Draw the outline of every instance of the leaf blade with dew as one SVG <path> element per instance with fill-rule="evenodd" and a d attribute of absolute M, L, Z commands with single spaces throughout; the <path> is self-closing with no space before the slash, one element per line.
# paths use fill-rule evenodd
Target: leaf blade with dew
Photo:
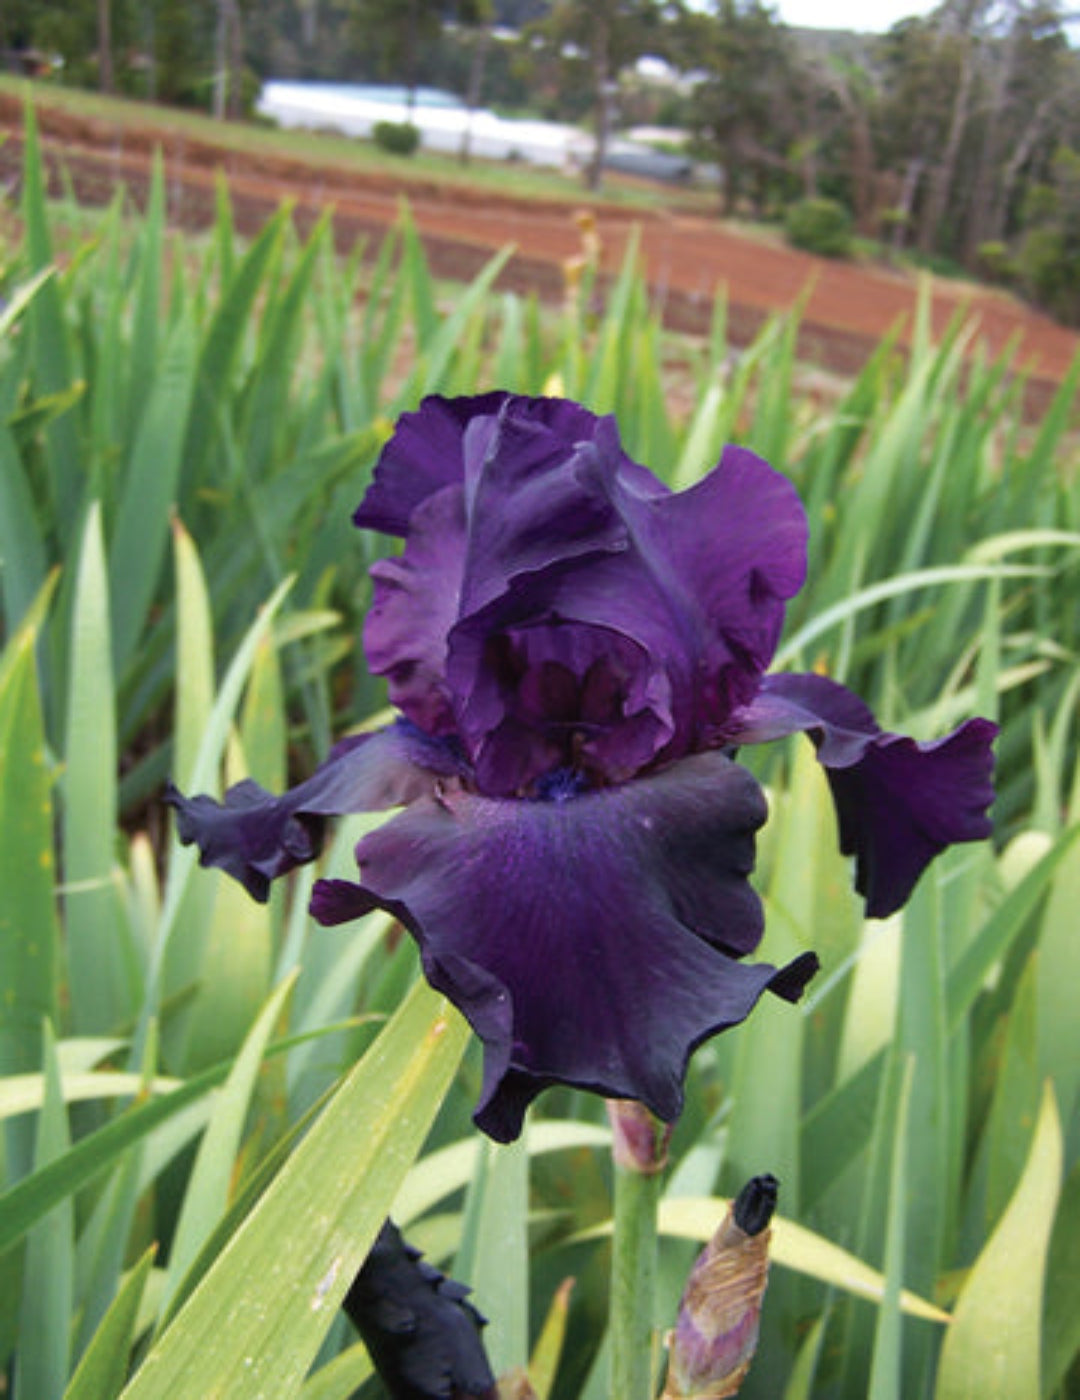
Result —
<path fill-rule="evenodd" d="M 167 1304 L 199 1248 L 225 1209 L 242 1133 L 268 1040 L 292 991 L 297 974 L 291 974 L 273 991 L 245 1040 L 220 1093 L 198 1151 L 184 1195 L 171 1246 L 162 1304 Z"/>
<path fill-rule="evenodd" d="M 389 1207 L 392 1196 L 416 1154 L 455 1071 L 466 1040 L 466 1024 L 420 981 L 366 1056 L 359 1062 L 223 1254 L 150 1353 L 125 1393 L 126 1400 L 164 1400 L 186 1387 L 190 1393 L 226 1393 L 234 1400 L 252 1400 L 270 1385 L 281 1394 L 300 1384 Z"/>

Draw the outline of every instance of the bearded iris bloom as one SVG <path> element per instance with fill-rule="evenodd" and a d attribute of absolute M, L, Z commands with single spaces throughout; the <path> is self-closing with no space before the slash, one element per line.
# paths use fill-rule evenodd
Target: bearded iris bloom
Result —
<path fill-rule="evenodd" d="M 499 1141 L 517 1136 L 528 1104 L 544 1087 L 562 1083 L 644 1103 L 665 1122 L 679 1116 L 688 1056 L 709 1036 L 744 1019 L 765 991 L 796 1001 L 818 964 L 810 952 L 783 968 L 744 962 L 762 938 L 762 906 L 748 879 L 766 803 L 755 778 L 734 760 L 739 746 L 807 732 L 827 775 L 838 814 L 839 838 L 870 916 L 885 916 L 902 906 L 929 860 L 950 844 L 988 836 L 994 724 L 975 718 L 934 744 L 884 732 L 853 693 L 818 675 L 768 674 L 786 608 L 805 580 L 807 522 L 793 485 L 748 450 L 728 446 L 716 468 L 690 489 L 676 494 L 622 451 L 613 417 L 597 417 L 572 401 L 496 394 L 426 401 L 398 421 L 354 522 L 405 540 L 401 554 L 378 563 L 364 641 L 370 669 L 385 678 L 400 720 L 383 730 L 342 740 L 312 777 L 279 798 L 248 781 L 229 789 L 223 804 L 170 791 L 182 837 L 265 901 L 271 880 L 317 855 L 328 816 L 400 806 L 405 809 L 358 843 L 359 880 L 316 882 L 311 909 L 318 922 L 337 925 L 380 907 L 396 916 L 416 939 L 427 979 L 462 1010 L 486 1048 L 477 1124 Z"/>

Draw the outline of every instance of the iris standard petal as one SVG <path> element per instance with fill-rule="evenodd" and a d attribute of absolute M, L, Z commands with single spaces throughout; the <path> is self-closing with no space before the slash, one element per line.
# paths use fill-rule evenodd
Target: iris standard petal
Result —
<path fill-rule="evenodd" d="M 597 417 L 571 399 L 513 396 L 502 390 L 479 395 L 450 398 L 434 395 L 426 397 L 415 412 L 402 414 L 376 465 L 373 480 L 353 518 L 356 525 L 403 537 L 409 534 L 412 512 L 430 495 L 448 485 L 465 484 L 467 475 L 474 478 L 484 455 L 484 435 L 476 436 L 475 427 L 485 419 L 492 419 L 511 401 L 516 419 L 544 426 L 556 440 L 571 443 L 592 437 Z"/>
<path fill-rule="evenodd" d="M 456 727 L 452 701 L 445 682 L 447 635 L 457 619 L 466 548 L 463 488 L 460 484 L 439 489 L 420 504 L 413 513 L 409 537 L 402 555 L 381 560 L 370 569 L 374 584 L 373 600 L 364 626 L 364 644 L 370 671 L 387 678 L 390 701 L 421 729 L 430 734 L 453 733 Z"/>
<path fill-rule="evenodd" d="M 841 851 L 856 858 L 856 889 L 865 897 L 868 915 L 882 918 L 902 907 L 928 863 L 950 844 L 985 839 L 993 830 L 987 811 L 993 800 L 993 743 L 998 727 L 986 719 L 971 719 L 942 740 L 926 743 L 882 730 L 865 704 L 843 686 L 815 674 L 780 674 L 766 678 L 759 695 L 739 716 L 729 735 L 733 744 L 762 742 L 804 730 L 813 739 L 819 760 L 826 770 L 837 811 Z"/>
<path fill-rule="evenodd" d="M 375 467 L 373 480 L 352 519 L 358 527 L 369 528 L 393 535 L 407 536 L 412 512 L 431 495 L 449 485 L 461 485 L 464 481 L 463 441 L 466 429 L 472 419 L 495 414 L 509 396 L 505 391 L 495 391 L 483 395 L 450 399 L 439 396 L 426 397 L 415 412 L 402 414 Z"/>
<path fill-rule="evenodd" d="M 625 462 L 613 419 L 593 416 L 576 405 L 568 423 L 564 411 L 554 429 L 547 414 L 538 415 L 532 406 L 554 401 L 509 399 L 483 443 L 483 449 L 470 454 L 466 466 L 466 511 L 468 522 L 468 551 L 460 605 L 463 617 L 478 614 L 523 576 L 544 578 L 551 570 L 563 571 L 591 558 L 621 553 L 629 547 L 628 531 L 615 499 L 617 477 Z"/>
<path fill-rule="evenodd" d="M 381 731 L 342 739 L 311 777 L 281 796 L 275 796 L 250 779 L 229 788 L 221 804 L 207 796 L 185 797 L 170 783 L 164 800 L 176 809 L 178 834 L 182 843 L 199 845 L 201 865 L 219 867 L 241 882 L 256 900 L 267 901 L 270 882 L 293 868 L 316 858 L 320 852 L 326 817 L 359 811 L 380 810 L 412 801 L 464 772 L 456 746 L 424 735 L 409 722 L 399 722 Z"/>
<path fill-rule="evenodd" d="M 515 469 L 529 453 L 506 449 L 511 464 L 502 464 L 502 444 L 513 439 L 512 402 L 504 410 L 478 501 L 492 495 L 484 512 L 468 522 L 469 550 L 462 586 L 461 615 L 448 640 L 447 681 L 463 739 L 477 765 L 482 789 L 511 792 L 519 769 L 533 762 L 521 745 L 522 687 L 537 689 L 536 657 L 557 664 L 566 677 L 557 711 L 534 718 L 535 778 L 570 726 L 587 759 L 613 783 L 653 764 L 716 745 L 733 710 L 751 699 L 776 646 L 787 600 L 800 588 L 806 568 L 806 517 L 792 485 L 750 452 L 728 448 L 717 468 L 687 493 L 642 493 L 624 470 L 613 426 L 599 419 L 594 443 L 562 458 L 558 472 L 546 472 L 527 494 L 517 491 Z M 571 714 L 560 700 L 565 691 L 583 695 L 598 663 L 609 672 L 608 692 L 618 700 L 601 726 L 586 713 Z M 530 524 L 559 502 L 558 519 L 573 497 L 579 506 L 558 530 L 549 519 L 535 541 Z M 543 508 L 523 510 L 553 474 L 558 480 Z"/>
<path fill-rule="evenodd" d="M 752 776 L 718 752 L 696 756 L 621 787 L 590 792 L 562 801 L 495 801 L 457 789 L 419 801 L 358 844 L 361 884 L 317 887 L 312 911 L 332 922 L 378 905 L 399 916 L 418 940 L 427 980 L 457 1003 L 485 1044 L 484 1086 L 475 1121 L 499 1141 L 516 1137 L 529 1102 L 547 1085 L 562 1083 L 644 1102 L 665 1121 L 679 1116 L 686 1063 L 696 1044 L 744 1018 L 767 987 L 795 1000 L 817 965 L 811 954 L 784 970 L 737 961 L 756 947 L 762 930 L 761 905 L 747 878 L 754 861 L 754 833 L 765 817 L 764 799 Z"/>

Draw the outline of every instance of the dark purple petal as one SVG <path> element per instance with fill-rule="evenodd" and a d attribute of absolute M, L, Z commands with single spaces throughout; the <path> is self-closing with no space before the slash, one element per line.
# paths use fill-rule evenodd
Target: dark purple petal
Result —
<path fill-rule="evenodd" d="M 461 608 L 465 617 L 480 612 L 523 576 L 538 576 L 595 558 L 624 552 L 629 546 L 629 534 L 615 498 L 617 477 L 625 462 L 613 418 L 597 418 L 575 406 L 571 422 L 558 431 L 531 410 L 532 400 L 510 399 L 483 443 L 484 451 L 473 454 L 466 465 L 466 491 L 469 540 Z"/>
<path fill-rule="evenodd" d="M 928 863 L 950 844 L 985 839 L 993 830 L 986 812 L 993 800 L 993 743 L 998 727 L 985 719 L 971 719 L 947 737 L 928 744 L 882 730 L 867 707 L 846 688 L 815 674 L 768 676 L 758 697 L 741 713 L 730 735 L 733 744 L 762 742 L 803 730 L 811 736 L 828 777 L 838 815 L 841 851 L 856 858 L 856 889 L 865 896 L 868 915 L 883 918 L 903 906 Z"/>
<path fill-rule="evenodd" d="M 559 693 L 585 694 L 589 676 L 602 677 L 612 702 L 602 724 L 579 708 L 558 704 L 531 720 L 538 763 L 545 763 L 553 746 L 565 762 L 597 767 L 608 781 L 619 782 L 655 761 L 667 761 L 721 742 L 731 711 L 751 700 L 776 646 L 787 599 L 799 589 L 805 574 L 806 519 L 792 485 L 751 453 L 729 447 L 716 470 L 688 492 L 643 494 L 625 475 L 614 431 L 598 430 L 593 448 L 563 463 L 579 490 L 579 518 L 594 522 L 593 546 L 569 525 L 545 528 L 542 548 L 528 535 L 536 510 L 514 486 L 513 470 L 495 471 L 503 453 L 495 449 L 484 483 L 486 511 L 471 522 L 460 619 L 450 635 L 446 675 L 461 735 L 475 763 L 482 789 L 501 794 L 517 791 L 522 763 L 523 692 L 556 694 L 535 669 L 555 662 L 566 676 Z M 513 400 L 500 419 L 502 436 L 508 434 Z M 485 520 L 498 520 L 491 539 Z"/>
<path fill-rule="evenodd" d="M 454 733 L 456 725 L 451 700 L 445 682 L 447 635 L 457 619 L 465 553 L 465 523 L 462 486 L 456 485 L 437 491 L 416 508 L 404 554 L 380 561 L 371 568 L 375 588 L 363 635 L 370 671 L 387 678 L 390 701 L 425 732 L 432 734 Z"/>
<path fill-rule="evenodd" d="M 424 398 L 417 411 L 401 415 L 377 463 L 372 482 L 353 518 L 356 526 L 407 537 L 413 512 L 427 497 L 449 485 L 464 485 L 467 474 L 473 478 L 482 464 L 487 431 L 476 434 L 475 427 L 493 419 L 512 400 L 516 420 L 542 424 L 555 439 L 569 444 L 592 439 L 597 417 L 570 399 L 515 397 L 501 390 L 480 395 L 449 398 L 435 395 Z"/>
<path fill-rule="evenodd" d="M 389 680 L 391 699 L 429 734 L 459 734 L 483 792 L 503 796 L 531 790 L 552 768 L 577 767 L 599 784 L 619 783 L 646 769 L 722 743 L 731 712 L 750 701 L 775 650 L 787 600 L 800 588 L 805 572 L 806 519 L 792 485 L 747 450 L 728 447 L 714 472 L 678 496 L 622 452 L 614 419 L 597 417 L 572 401 L 489 395 L 469 399 L 427 399 L 416 414 L 405 415 L 384 452 L 356 522 L 408 536 L 404 555 L 375 566 L 375 602 L 365 636 L 371 667 Z"/>
<path fill-rule="evenodd" d="M 478 788 L 489 795 L 511 795 L 527 788 L 536 777 L 563 766 L 597 774 L 606 783 L 623 781 L 646 767 L 672 735 L 670 680 L 638 643 L 606 629 L 567 623 L 506 629 L 485 640 L 462 628 L 456 636 L 452 673 L 468 665 L 474 682 L 459 703 L 458 724 L 472 754 Z"/>
<path fill-rule="evenodd" d="M 644 1102 L 665 1121 L 679 1116 L 687 1058 L 699 1042 L 744 1018 L 767 987 L 795 1000 L 817 964 L 811 954 L 784 970 L 736 961 L 756 947 L 763 929 L 760 903 L 747 878 L 753 864 L 754 832 L 766 816 L 762 793 L 750 775 L 718 752 L 698 755 L 622 787 L 593 791 L 562 801 L 495 801 L 456 789 L 421 800 L 358 844 L 361 885 L 317 886 L 312 912 L 332 922 L 378 905 L 399 916 L 418 940 L 427 979 L 456 1003 L 485 1043 L 484 1087 L 475 1120 L 499 1141 L 516 1137 L 529 1102 L 544 1087 L 558 1082 Z"/>
<path fill-rule="evenodd" d="M 170 783 L 164 800 L 176 809 L 178 834 L 183 844 L 198 844 L 201 865 L 219 867 L 242 883 L 255 899 L 266 902 L 271 881 L 296 866 L 314 860 L 320 852 L 326 817 L 353 812 L 384 809 L 413 801 L 443 782 L 461 776 L 464 767 L 453 746 L 427 737 L 409 723 L 403 721 L 375 733 L 348 737 L 337 744 L 327 759 L 310 778 L 278 798 L 250 779 L 229 788 L 221 804 L 205 795 L 186 798 Z"/>
<path fill-rule="evenodd" d="M 402 414 L 376 465 L 373 480 L 353 518 L 358 527 L 374 529 L 392 535 L 407 536 L 412 512 L 431 495 L 449 485 L 464 484 L 463 439 L 470 420 L 495 414 L 510 395 L 501 390 L 478 396 L 449 399 L 434 395 L 424 399 L 416 412 Z"/>
<path fill-rule="evenodd" d="M 342 1305 L 361 1335 L 384 1387 L 397 1400 L 497 1400 L 497 1386 L 480 1337 L 486 1320 L 468 1300 L 469 1289 L 425 1262 L 417 1250 L 408 1245 L 391 1221 L 386 1221 Z"/>

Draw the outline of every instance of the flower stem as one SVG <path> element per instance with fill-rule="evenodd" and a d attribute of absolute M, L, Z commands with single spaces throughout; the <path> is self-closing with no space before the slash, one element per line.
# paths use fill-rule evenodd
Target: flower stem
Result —
<path fill-rule="evenodd" d="M 611 1377 L 609 1393 L 613 1400 L 654 1400 L 655 1353 L 654 1302 L 657 1247 L 657 1211 L 670 1129 L 651 1116 L 641 1105 L 625 1101 L 608 1101 L 608 1109 L 614 1131 L 614 1228 L 610 1307 Z"/>

